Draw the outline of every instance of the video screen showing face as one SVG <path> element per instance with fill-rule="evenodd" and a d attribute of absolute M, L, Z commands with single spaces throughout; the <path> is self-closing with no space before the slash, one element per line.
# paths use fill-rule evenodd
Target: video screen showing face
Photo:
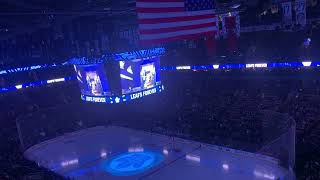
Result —
<path fill-rule="evenodd" d="M 146 59 L 142 60 L 124 61 L 120 61 L 119 63 L 120 67 L 120 76 L 121 80 L 122 94 L 125 94 L 140 91 L 142 90 L 151 88 L 161 83 L 160 78 L 160 61 L 159 57 L 155 57 L 155 58 Z"/>
<path fill-rule="evenodd" d="M 156 84 L 156 73 L 154 63 L 149 63 L 151 64 L 142 65 L 140 73 L 141 85 L 143 89 L 148 89 L 154 87 Z"/>
<path fill-rule="evenodd" d="M 91 94 L 98 96 L 102 95 L 103 93 L 103 91 L 101 81 L 99 75 L 98 76 L 97 72 L 88 72 L 84 73 L 86 74 L 86 81 L 87 85 L 91 91 Z"/>
<path fill-rule="evenodd" d="M 105 76 L 103 65 L 82 65 L 80 66 L 75 66 L 75 69 L 77 74 L 77 78 L 80 86 L 81 92 L 81 94 L 85 95 L 94 96 L 103 96 L 108 95 L 110 94 L 110 90 L 106 75 Z"/>

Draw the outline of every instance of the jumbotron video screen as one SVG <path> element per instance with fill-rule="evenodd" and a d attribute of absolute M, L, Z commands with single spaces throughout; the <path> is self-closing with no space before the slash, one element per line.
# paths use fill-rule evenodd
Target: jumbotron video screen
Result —
<path fill-rule="evenodd" d="M 75 66 L 75 70 L 77 74 L 77 79 L 79 83 L 81 91 L 81 94 L 85 95 L 94 96 L 105 96 L 110 95 L 110 89 L 107 78 L 106 74 L 105 74 L 103 65 L 98 64 L 96 65 L 87 65 Z"/>
<path fill-rule="evenodd" d="M 121 61 L 119 62 L 120 68 L 120 74 L 121 82 L 122 94 L 126 94 L 152 88 L 156 86 L 161 84 L 160 75 L 160 59 L 159 57 L 155 57 L 153 58 L 147 59 L 141 60 L 143 59 L 139 59 L 131 61 Z"/>

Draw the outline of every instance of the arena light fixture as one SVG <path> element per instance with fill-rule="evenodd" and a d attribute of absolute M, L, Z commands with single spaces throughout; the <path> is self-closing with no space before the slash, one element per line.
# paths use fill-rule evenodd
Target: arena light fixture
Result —
<path fill-rule="evenodd" d="M 305 61 L 301 63 L 304 65 L 302 66 L 306 67 L 310 67 L 312 62 L 310 61 Z"/>
<path fill-rule="evenodd" d="M 214 70 L 215 69 L 219 69 L 219 65 L 213 65 Z"/>
<path fill-rule="evenodd" d="M 229 165 L 225 163 L 223 163 L 222 166 L 223 169 L 227 171 L 228 169 L 229 171 Z"/>
<path fill-rule="evenodd" d="M 169 153 L 168 149 L 167 148 L 163 148 L 163 151 L 162 151 L 164 155 L 168 155 Z"/>
<path fill-rule="evenodd" d="M 101 159 L 102 158 L 106 158 L 107 156 L 107 152 L 104 150 L 102 150 L 100 154 Z"/>
<path fill-rule="evenodd" d="M 16 87 L 15 85 L 16 89 L 21 89 L 22 87 L 22 85 L 16 85 Z"/>

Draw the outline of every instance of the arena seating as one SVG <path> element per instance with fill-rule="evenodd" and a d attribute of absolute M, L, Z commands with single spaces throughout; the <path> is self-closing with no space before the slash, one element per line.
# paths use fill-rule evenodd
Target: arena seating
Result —
<path fill-rule="evenodd" d="M 32 88 L 0 94 L 0 103 L 3 110 L 0 113 L 2 132 L 1 141 L 8 146 L 1 146 L 0 165 L 2 170 L 0 174 L 0 179 L 21 179 L 29 175 L 36 177 L 44 177 L 51 173 L 24 159 L 20 150 L 15 120 L 19 116 L 27 116 L 31 119 L 35 117 L 30 123 L 26 121 L 23 128 L 30 129 L 28 138 L 24 137 L 27 145 L 31 145 L 80 129 L 100 125 L 112 124 L 145 130 L 168 135 L 181 137 L 248 151 L 257 151 L 271 135 L 258 131 L 270 125 L 271 120 L 264 118 L 271 112 L 288 113 L 296 122 L 297 135 L 296 150 L 297 154 L 296 171 L 298 179 L 319 179 L 319 161 L 309 154 L 315 154 L 320 151 L 320 124 L 318 120 L 320 116 L 320 86 L 317 69 L 285 68 L 277 69 L 259 69 L 229 70 L 213 72 L 176 71 L 163 73 L 163 81 L 166 90 L 161 94 L 135 101 L 131 103 L 114 106 L 103 106 L 81 102 L 77 82 L 67 82 L 39 88 Z M 282 48 L 280 53 L 269 47 L 276 47 L 277 39 L 268 38 L 264 45 L 255 46 L 256 52 L 245 52 L 252 44 L 241 44 L 240 52 L 243 56 L 235 59 L 241 62 L 255 62 L 266 59 L 279 61 L 288 60 L 289 56 L 284 55 L 290 54 L 294 57 L 300 57 L 299 49 L 304 37 L 301 32 L 296 32 L 285 38 L 298 37 L 294 45 Z M 164 65 L 183 65 L 199 60 L 199 64 L 230 63 L 233 56 L 205 58 L 199 48 L 191 50 L 179 46 L 170 49 L 167 56 L 163 58 Z M 65 69 L 60 72 L 33 71 L 27 75 L 18 73 L 11 76 L 0 76 L 0 87 L 20 83 L 60 77 L 60 75 L 71 75 L 71 69 Z M 270 36 L 281 37 L 282 33 L 265 32 L 258 35 L 262 39 L 255 42 L 263 41 L 265 35 Z M 315 55 L 319 46 L 316 41 L 310 52 L 311 56 Z M 243 35 L 243 41 L 248 42 L 257 38 Z M 283 124 L 278 127 L 279 133 L 289 124 Z M 93 112 L 96 116 L 90 119 L 88 111 Z M 90 110 L 84 111 L 79 111 L 79 107 L 85 107 Z M 65 113 L 55 111 L 64 107 Z M 35 126 L 41 127 L 30 131 Z M 313 37 L 319 39 L 315 32 Z M 130 121 L 126 115 L 130 113 Z M 3 67 L 11 67 L 8 65 L 3 64 Z M 54 113 L 57 117 L 51 117 Z"/>

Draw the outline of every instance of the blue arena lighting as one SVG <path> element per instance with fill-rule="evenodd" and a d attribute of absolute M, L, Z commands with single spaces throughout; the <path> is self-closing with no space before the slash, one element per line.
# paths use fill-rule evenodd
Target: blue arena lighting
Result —
<path fill-rule="evenodd" d="M 213 69 L 213 66 L 211 65 L 194 65 L 196 66 L 191 66 L 191 69 L 196 70 L 197 70 L 200 69 L 198 70 L 205 69 Z"/>
<path fill-rule="evenodd" d="M 170 71 L 177 70 L 175 66 L 162 66 L 161 69 L 161 71 Z"/>
<path fill-rule="evenodd" d="M 0 70 L 0 75 L 9 74 L 11 74 L 19 72 L 24 72 L 40 69 L 50 68 L 53 67 L 60 66 L 63 64 L 45 64 L 41 65 L 37 65 L 22 67 L 13 68 L 4 70 Z"/>
<path fill-rule="evenodd" d="M 317 62 L 313 62 L 312 61 L 311 66 L 315 67 L 319 67 L 320 65 L 320 61 L 315 61 Z"/>
<path fill-rule="evenodd" d="M 280 62 L 278 63 L 268 63 L 268 67 L 267 65 L 268 68 L 281 67 L 303 67 L 303 64 L 300 62 Z"/>
<path fill-rule="evenodd" d="M 47 80 L 39 81 L 28 83 L 12 86 L 8 87 L 0 88 L 0 93 L 2 93 L 16 90 L 23 89 L 31 87 L 35 87 L 49 84 L 61 82 L 75 80 L 76 78 L 72 76 L 69 77 L 61 78 Z"/>
<path fill-rule="evenodd" d="M 222 64 L 224 65 L 219 65 L 219 69 L 239 69 L 246 68 L 246 65 L 244 64 Z"/>
<path fill-rule="evenodd" d="M 255 68 L 278 68 L 311 67 L 320 67 L 320 61 L 304 61 L 302 62 L 277 62 L 267 63 L 245 64 L 226 64 L 204 65 L 182 66 L 162 66 L 161 71 L 185 70 L 208 70 L 231 69 L 248 68 L 246 69 Z M 48 80 L 33 82 L 31 83 L 21 84 L 14 86 L 4 87 L 0 88 L 0 93 L 27 88 L 30 87 L 34 87 L 54 83 L 73 80 L 76 80 L 76 77 L 70 76 L 72 77 L 68 77 Z M 119 103 L 129 101 L 133 99 L 141 98 L 140 95 L 128 94 L 123 97 L 119 96 L 119 100 L 114 97 L 103 98 L 87 96 L 82 95 L 82 99 L 85 101 L 94 102 L 115 103 Z M 0 75 L 5 74 L 10 74 L 18 72 L 22 72 L 53 67 L 64 65 L 67 64 L 52 64 L 50 65 L 40 65 L 18 68 L 14 68 L 0 71 Z M 158 86 L 154 88 L 156 88 L 156 92 L 160 92 L 163 91 L 163 86 Z"/>
<path fill-rule="evenodd" d="M 226 64 L 204 65 L 184 66 L 162 66 L 161 69 L 162 71 L 181 70 L 204 70 L 215 69 L 213 70 L 222 69 L 235 69 L 254 68 L 285 68 L 304 67 L 318 67 L 320 66 L 320 62 L 318 61 L 313 61 L 315 62 L 309 61 L 304 61 L 302 62 L 280 62 L 262 63 L 258 63 L 252 64 L 254 63 L 246 64 Z"/>
<path fill-rule="evenodd" d="M 84 101 L 91 102 L 99 103 L 116 104 L 133 100 L 138 99 L 143 97 L 161 92 L 164 90 L 164 86 L 162 85 L 157 85 L 155 87 L 141 91 L 136 92 L 122 95 L 118 96 L 103 96 L 97 97 L 99 96 L 93 96 L 81 95 L 81 99 Z"/>
<path fill-rule="evenodd" d="M 274 62 L 268 63 L 246 64 L 229 64 L 201 65 L 196 65 L 190 66 L 191 71 L 192 70 L 197 70 L 220 69 L 227 69 L 252 68 L 258 68 L 258 66 L 256 65 L 267 64 L 267 68 L 271 68 L 294 67 L 319 67 L 320 65 L 320 61 L 303 61 L 301 62 Z M 105 62 L 107 58 L 106 57 L 102 58 L 91 58 L 91 59 L 83 57 L 84 58 L 71 58 L 68 62 L 60 64 L 47 64 L 30 66 L 13 68 L 10 69 L 0 70 L 0 75 L 11 74 L 21 72 L 26 72 L 39 69 L 43 69 L 73 64 L 77 65 L 86 64 L 100 64 Z M 162 71 L 181 70 L 181 67 L 187 67 L 185 66 L 162 66 L 161 69 Z M 119 58 L 120 56 L 115 55 L 117 58 L 117 60 L 121 60 Z M 162 50 L 157 50 L 162 53 Z M 132 57 L 134 56 L 130 56 L 128 57 Z M 309 65 L 307 64 L 312 63 Z"/>
<path fill-rule="evenodd" d="M 121 61 L 126 61 L 154 57 L 161 56 L 165 54 L 165 48 L 161 47 L 157 47 L 159 48 L 144 49 L 140 50 L 135 50 L 126 52 L 116 53 L 109 53 L 105 54 L 100 57 L 96 58 L 91 58 L 85 57 L 77 58 L 75 57 L 68 60 L 66 64 L 79 65 L 99 64 L 105 63 L 106 62 L 110 60 Z"/>
<path fill-rule="evenodd" d="M 160 47 L 160 48 L 145 49 L 141 50 L 137 50 L 128 52 L 118 53 L 112 54 L 112 58 L 117 61 L 130 60 L 140 59 L 153 57 L 154 56 L 161 56 L 165 54 L 165 48 Z"/>
<path fill-rule="evenodd" d="M 108 59 L 108 55 L 107 57 L 106 55 L 101 58 L 91 58 L 85 57 L 77 58 L 73 58 L 69 59 L 67 63 L 65 64 L 79 65 L 94 64 L 100 64 L 105 63 Z"/>

